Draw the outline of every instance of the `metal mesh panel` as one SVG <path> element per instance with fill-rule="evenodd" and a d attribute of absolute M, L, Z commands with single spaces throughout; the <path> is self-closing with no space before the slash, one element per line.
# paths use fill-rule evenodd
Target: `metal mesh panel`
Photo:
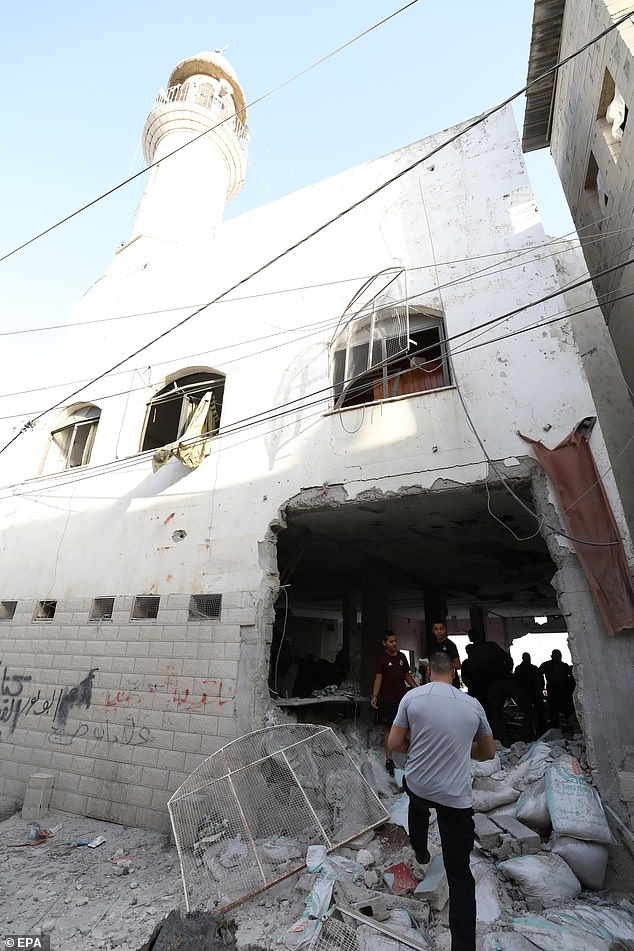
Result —
<path fill-rule="evenodd" d="M 208 595 L 193 595 L 190 597 L 189 612 L 189 620 L 203 620 L 211 618 L 219 618 L 221 614 L 222 598 L 222 594 L 210 594 Z"/>
<path fill-rule="evenodd" d="M 362 951 L 354 929 L 338 920 L 331 918 L 326 918 L 322 922 L 320 927 L 310 942 L 309 951 Z"/>
<path fill-rule="evenodd" d="M 227 909 L 303 868 L 308 845 L 323 844 L 329 851 L 388 819 L 388 814 L 330 728 L 301 724 L 288 724 L 259 731 L 239 738 L 206 760 L 171 797 L 168 806 L 180 860 L 187 909 Z"/>
<path fill-rule="evenodd" d="M 107 597 L 103 598 L 94 598 L 89 619 L 90 621 L 103 620 L 108 620 L 112 618 L 112 616 L 114 605 L 114 597 Z"/>
<path fill-rule="evenodd" d="M 134 619 L 148 620 L 157 618 L 160 600 L 160 597 L 148 596 L 137 596 L 135 600 L 131 617 Z"/>

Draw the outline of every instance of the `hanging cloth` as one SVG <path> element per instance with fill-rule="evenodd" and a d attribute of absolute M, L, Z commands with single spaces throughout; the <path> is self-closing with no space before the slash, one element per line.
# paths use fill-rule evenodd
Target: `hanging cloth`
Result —
<path fill-rule="evenodd" d="M 552 450 L 545 447 L 541 442 L 519 434 L 524 440 L 532 445 L 537 458 L 546 472 L 556 491 L 567 532 L 574 539 L 572 543 L 592 591 L 608 634 L 612 636 L 621 630 L 634 629 L 634 589 L 621 537 L 588 441 L 596 419 L 589 417 L 580 422 L 576 428 Z M 584 540 L 595 544 L 584 544 Z"/>

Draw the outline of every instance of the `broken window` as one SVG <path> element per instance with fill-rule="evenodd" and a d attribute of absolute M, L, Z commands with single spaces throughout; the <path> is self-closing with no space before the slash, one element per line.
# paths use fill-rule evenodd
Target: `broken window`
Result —
<path fill-rule="evenodd" d="M 43 600 L 38 602 L 33 621 L 47 621 L 53 619 L 56 611 L 57 601 L 55 600 Z"/>
<path fill-rule="evenodd" d="M 173 380 L 156 394 L 149 404 L 141 447 L 141 451 L 155 450 L 177 441 L 185 432 L 190 424 L 199 404 L 203 399 L 208 398 L 209 406 L 201 431 L 201 437 L 208 437 L 217 433 L 219 428 L 225 377 L 208 371 L 185 375 Z"/>
<path fill-rule="evenodd" d="M 613 159 L 617 163 L 620 153 L 621 143 L 628 119 L 628 109 L 623 96 L 617 87 L 611 73 L 606 68 L 597 114 L 597 119 L 609 148 Z"/>
<path fill-rule="evenodd" d="M 13 619 L 17 605 L 17 601 L 0 601 L 0 621 L 9 621 Z"/>
<path fill-rule="evenodd" d="M 197 620 L 201 621 L 211 619 L 217 619 L 221 617 L 222 599 L 222 594 L 209 594 L 205 595 L 191 595 L 190 599 L 188 617 L 190 621 Z"/>
<path fill-rule="evenodd" d="M 406 321 L 399 322 L 390 311 L 361 317 L 344 331 L 343 339 L 337 340 L 333 354 L 333 381 L 335 409 L 374 402 L 394 397 L 437 389 L 450 384 L 443 319 L 440 315 L 410 309 Z"/>
<path fill-rule="evenodd" d="M 593 153 L 594 152 L 590 152 L 586 174 L 585 185 L 586 191 L 592 193 L 599 202 L 601 209 L 607 206 L 609 197 L 604 177 Z"/>
<path fill-rule="evenodd" d="M 51 439 L 43 471 L 48 472 L 55 472 L 87 465 L 90 459 L 101 412 L 98 407 L 90 405 L 71 411 L 66 411 L 67 423 L 51 431 Z"/>

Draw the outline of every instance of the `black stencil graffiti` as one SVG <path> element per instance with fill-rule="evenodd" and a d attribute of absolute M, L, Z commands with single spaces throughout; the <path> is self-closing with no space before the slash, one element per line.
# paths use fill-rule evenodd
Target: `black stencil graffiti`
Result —
<path fill-rule="evenodd" d="M 83 680 L 77 685 L 64 692 L 59 703 L 54 719 L 58 724 L 61 729 L 65 728 L 70 711 L 74 708 L 83 706 L 87 709 L 90 707 L 92 694 L 92 687 L 95 675 L 99 668 L 92 668 Z"/>
<path fill-rule="evenodd" d="M 9 674 L 8 670 L 5 665 L 3 672 L 0 688 L 1 705 L 0 710 L 0 723 L 9 723 L 9 735 L 14 732 L 22 710 L 24 683 L 32 680 L 31 675 L 21 674 Z"/>
<path fill-rule="evenodd" d="M 48 737 L 50 743 L 63 746 L 69 746 L 79 739 L 109 743 L 118 743 L 130 746 L 145 745 L 154 739 L 148 727 L 138 727 L 133 717 L 126 717 L 124 723 L 118 727 L 110 725 L 107 718 L 103 727 L 83 722 L 74 729 L 68 732 L 62 727 L 53 726 Z"/>

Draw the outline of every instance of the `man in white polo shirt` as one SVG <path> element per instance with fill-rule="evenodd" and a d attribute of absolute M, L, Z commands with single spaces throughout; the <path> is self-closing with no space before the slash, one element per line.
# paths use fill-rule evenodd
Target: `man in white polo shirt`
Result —
<path fill-rule="evenodd" d="M 401 701 L 389 737 L 391 749 L 408 753 L 405 771 L 405 787 L 409 797 L 409 837 L 418 862 L 422 864 L 429 862 L 428 837 L 430 810 L 436 809 L 444 863 L 449 887 L 449 925 L 451 933 L 451 951 L 475 951 L 476 902 L 474 881 L 469 864 L 474 838 L 470 761 L 494 759 L 495 742 L 483 708 L 478 701 L 452 686 L 454 672 L 452 660 L 446 653 L 437 652 L 430 656 L 430 683 L 412 690 Z"/>

